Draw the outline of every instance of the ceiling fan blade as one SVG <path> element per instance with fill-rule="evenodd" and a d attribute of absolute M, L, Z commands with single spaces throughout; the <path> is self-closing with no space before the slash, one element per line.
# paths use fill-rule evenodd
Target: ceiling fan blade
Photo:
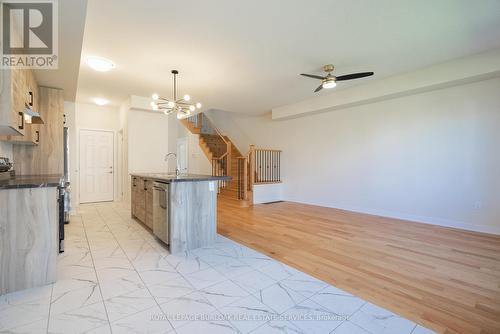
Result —
<path fill-rule="evenodd" d="M 316 88 L 314 92 L 318 92 L 323 89 L 323 84 L 322 84 Z"/>
<path fill-rule="evenodd" d="M 375 73 L 373 72 L 363 72 L 359 73 L 354 73 L 346 75 L 338 76 L 336 78 L 337 81 L 339 81 L 355 79 L 361 78 L 373 75 Z"/>
<path fill-rule="evenodd" d="M 300 74 L 300 75 L 316 79 L 319 79 L 322 80 L 326 78 L 321 76 L 309 74 Z"/>

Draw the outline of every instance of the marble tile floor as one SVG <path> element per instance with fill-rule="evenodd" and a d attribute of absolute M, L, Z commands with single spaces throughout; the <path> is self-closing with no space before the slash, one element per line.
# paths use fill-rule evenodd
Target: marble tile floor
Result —
<path fill-rule="evenodd" d="M 66 227 L 66 252 L 58 257 L 58 281 L 51 285 L 0 296 L 0 333 L 179 333 L 247 333 L 260 334 L 269 333 L 402 334 L 424 334 L 432 332 L 410 321 L 228 239 L 219 235 L 214 247 L 194 250 L 186 253 L 173 255 L 143 226 L 130 218 L 130 212 L 122 203 L 104 203 L 102 204 L 82 205 Z"/>

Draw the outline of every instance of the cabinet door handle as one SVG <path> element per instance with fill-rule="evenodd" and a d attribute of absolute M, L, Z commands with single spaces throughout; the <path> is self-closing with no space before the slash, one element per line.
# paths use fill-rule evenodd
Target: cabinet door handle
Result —
<path fill-rule="evenodd" d="M 29 94 L 29 106 L 32 107 L 33 107 L 34 100 L 34 96 L 32 91 L 30 91 Z"/>
<path fill-rule="evenodd" d="M 39 143 L 40 141 L 40 133 L 37 129 L 36 133 L 37 135 L 36 142 Z"/>
<path fill-rule="evenodd" d="M 18 124 L 18 128 L 22 130 L 23 128 L 24 130 L 24 113 L 22 112 L 17 113 L 19 114 L 21 122 L 19 126 Z"/>

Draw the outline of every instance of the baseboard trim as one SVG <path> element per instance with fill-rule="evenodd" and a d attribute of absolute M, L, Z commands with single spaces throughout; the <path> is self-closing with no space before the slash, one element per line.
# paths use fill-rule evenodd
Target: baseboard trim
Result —
<path fill-rule="evenodd" d="M 480 226 L 458 221 L 454 221 L 446 219 L 408 214 L 401 213 L 390 211 L 357 207 L 345 205 L 329 205 L 293 200 L 289 200 L 306 204 L 315 205 L 336 209 L 384 217 L 397 219 L 410 221 L 412 222 L 438 226 L 458 229 L 481 233 L 500 235 L 500 227 Z"/>

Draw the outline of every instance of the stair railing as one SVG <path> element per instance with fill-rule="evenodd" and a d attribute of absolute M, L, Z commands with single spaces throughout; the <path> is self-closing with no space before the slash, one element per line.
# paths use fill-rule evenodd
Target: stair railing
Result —
<path fill-rule="evenodd" d="M 227 162 L 228 158 L 228 153 L 226 152 L 220 157 L 216 158 L 212 158 L 211 165 L 212 163 L 212 176 L 227 176 L 227 170 L 228 166 Z M 219 180 L 218 183 L 218 193 L 220 193 L 221 189 L 225 188 L 227 185 L 227 181 L 223 180 Z"/>
<path fill-rule="evenodd" d="M 253 184 L 264 184 L 281 183 L 281 150 L 269 149 L 257 148 L 253 148 L 253 159 L 252 163 L 254 166 L 253 176 L 254 174 Z"/>
<path fill-rule="evenodd" d="M 201 127 L 202 117 L 203 114 L 201 113 L 194 115 L 187 118 L 186 117 L 187 122 L 194 126 L 194 128 L 199 128 Z"/>
<path fill-rule="evenodd" d="M 245 200 L 249 199 L 249 193 L 253 191 L 253 185 L 281 183 L 281 150 L 256 148 L 254 145 L 250 145 L 249 152 L 246 157 L 239 157 L 238 160 L 237 187 L 238 199 Z"/>
<path fill-rule="evenodd" d="M 237 176 L 237 195 L 239 200 L 248 200 L 249 185 L 248 168 L 249 166 L 248 161 L 248 157 L 238 157 Z"/>
<path fill-rule="evenodd" d="M 200 135 L 216 135 L 224 142 L 225 146 L 225 152 L 219 156 L 213 157 L 211 162 L 212 166 L 212 176 L 231 176 L 231 143 L 224 137 L 220 131 L 203 112 L 198 114 L 190 117 L 189 116 L 188 121 L 195 127 L 200 129 Z M 220 193 L 220 189 L 227 187 L 227 181 L 219 181 L 218 184 L 219 185 L 218 190 Z"/>

